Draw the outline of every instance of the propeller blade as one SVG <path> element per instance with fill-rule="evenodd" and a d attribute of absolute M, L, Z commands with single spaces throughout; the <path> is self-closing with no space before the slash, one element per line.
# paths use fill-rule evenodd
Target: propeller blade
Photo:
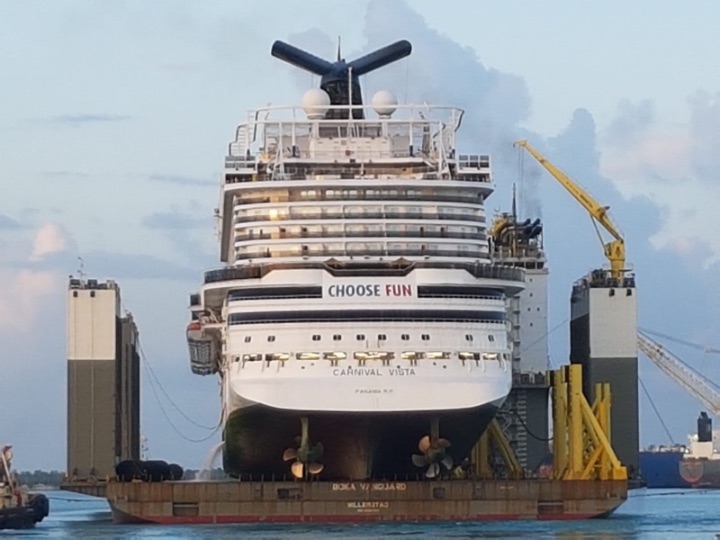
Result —
<path fill-rule="evenodd" d="M 312 454 L 314 457 L 314 459 L 319 459 L 324 453 L 324 446 L 321 442 L 317 442 L 319 443 L 315 444 L 312 450 Z"/>
<path fill-rule="evenodd" d="M 441 461 L 441 464 L 448 470 L 452 469 L 453 463 L 453 459 L 450 455 L 446 455 Z"/>
<path fill-rule="evenodd" d="M 426 477 L 431 479 L 437 477 L 440 471 L 440 466 L 436 463 L 431 463 L 428 468 L 425 475 Z"/>
<path fill-rule="evenodd" d="M 431 445 L 431 441 L 430 437 L 427 435 L 420 439 L 420 440 L 418 444 L 418 448 L 420 452 L 425 453 L 430 449 Z"/>
<path fill-rule="evenodd" d="M 283 456 L 283 461 L 287 461 L 298 458 L 297 457 L 297 453 L 296 449 L 292 448 L 288 448 L 284 451 Z"/>
<path fill-rule="evenodd" d="M 423 455 L 412 454 L 412 461 L 414 465 L 418 467 L 422 467 L 427 466 L 428 462 L 427 458 Z"/>
<path fill-rule="evenodd" d="M 437 440 L 438 447 L 443 448 L 447 448 L 451 446 L 451 444 L 447 439 L 441 438 Z"/>
<path fill-rule="evenodd" d="M 291 466 L 291 471 L 294 477 L 298 479 L 302 479 L 303 478 L 304 468 L 304 464 L 299 461 L 295 461 Z"/>
<path fill-rule="evenodd" d="M 310 463 L 308 466 L 308 472 L 313 475 L 317 475 L 318 474 L 324 469 L 324 465 L 319 463 Z"/>

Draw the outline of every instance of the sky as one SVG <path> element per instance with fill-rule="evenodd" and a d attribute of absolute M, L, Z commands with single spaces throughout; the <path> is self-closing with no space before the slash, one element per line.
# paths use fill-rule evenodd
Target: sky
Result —
<path fill-rule="evenodd" d="M 467 111 L 459 137 L 461 151 L 493 154 L 497 191 L 487 203 L 489 210 L 509 209 L 512 182 L 519 183 L 522 215 L 542 218 L 550 270 L 550 350 L 553 366 L 568 362 L 569 293 L 573 282 L 605 261 L 588 216 L 554 180 L 527 159 L 520 176 L 514 140 L 525 137 L 605 204 L 625 237 L 639 287 L 639 326 L 703 345 L 719 347 L 720 285 L 716 278 L 720 256 L 716 205 L 720 199 L 720 43 L 715 36 L 720 4 L 703 0 L 687 5 L 666 1 L 580 3 L 568 0 L 545 2 L 389 1 L 135 2 L 0 0 L 0 411 L 0 439 L 14 444 L 17 469 L 65 469 L 66 279 L 81 267 L 87 276 L 119 282 L 125 307 L 139 324 L 145 360 L 142 399 L 142 429 L 151 456 L 198 468 L 220 437 L 201 426 L 215 426 L 219 413 L 218 379 L 191 375 L 184 338 L 189 293 L 198 290 L 203 271 L 220 265 L 213 210 L 217 206 L 224 153 L 236 127 L 248 109 L 273 104 L 294 104 L 317 80 L 270 57 L 271 42 L 279 38 L 326 57 L 334 57 L 339 35 L 348 60 L 399 39 L 412 41 L 411 57 L 363 78 L 365 96 L 381 88 L 392 90 L 400 100 L 460 106 Z M 671 435 L 667 434 L 641 391 L 641 444 L 684 442 L 702 406 L 642 357 L 639 374 Z M 717 381 L 719 357 L 668 343 L 688 363 Z M 162 386 L 153 392 L 146 370 L 154 372 Z"/>

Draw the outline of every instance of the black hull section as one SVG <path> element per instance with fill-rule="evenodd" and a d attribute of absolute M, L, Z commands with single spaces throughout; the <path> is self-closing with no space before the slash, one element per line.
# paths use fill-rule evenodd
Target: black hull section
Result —
<path fill-rule="evenodd" d="M 498 409 L 490 404 L 471 409 L 434 412 L 374 413 L 314 413 L 280 410 L 258 405 L 235 411 L 230 415 L 225 428 L 223 462 L 225 472 L 233 477 L 252 476 L 278 479 L 290 476 L 290 464 L 283 461 L 283 452 L 290 447 L 297 448 L 296 438 L 300 433 L 302 416 L 309 418 L 309 433 L 311 444 L 322 442 L 325 454 L 318 460 L 325 466 L 321 476 L 324 480 L 359 480 L 368 478 L 389 479 L 414 478 L 424 474 L 424 470 L 413 466 L 412 455 L 418 453 L 418 443 L 423 436 L 430 434 L 431 418 L 439 418 L 440 436 L 450 441 L 451 446 L 448 451 L 457 465 L 469 454 Z"/>

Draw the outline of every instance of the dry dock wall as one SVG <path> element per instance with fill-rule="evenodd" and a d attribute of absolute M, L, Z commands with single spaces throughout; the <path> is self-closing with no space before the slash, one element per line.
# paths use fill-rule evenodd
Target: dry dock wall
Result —
<path fill-rule="evenodd" d="M 67 455 L 67 477 L 72 478 L 102 478 L 113 474 L 117 459 L 139 459 L 139 357 L 137 351 L 137 329 L 130 315 L 120 316 L 120 290 L 114 282 L 99 283 L 95 280 L 82 280 L 72 278 L 68 290 L 68 322 Z"/>
<path fill-rule="evenodd" d="M 571 302 L 571 362 L 581 364 L 583 369 L 583 392 L 591 404 L 594 398 L 594 387 L 596 383 L 609 383 L 612 397 L 611 420 L 611 444 L 622 464 L 628 467 L 629 475 L 634 476 L 639 469 L 638 373 L 637 354 L 637 297 L 634 282 L 629 280 L 622 286 L 587 279 L 583 279 L 574 286 Z"/>

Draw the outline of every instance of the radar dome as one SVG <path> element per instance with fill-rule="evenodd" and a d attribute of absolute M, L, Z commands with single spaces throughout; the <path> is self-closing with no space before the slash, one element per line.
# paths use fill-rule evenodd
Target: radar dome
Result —
<path fill-rule="evenodd" d="M 375 112 L 382 117 L 389 117 L 396 111 L 398 102 L 396 97 L 392 92 L 385 90 L 380 90 L 374 94 L 371 104 Z"/>
<path fill-rule="evenodd" d="M 331 103 L 330 96 L 323 89 L 314 88 L 305 92 L 302 98 L 301 103 L 303 109 L 309 119 L 319 119 L 324 117 Z"/>

